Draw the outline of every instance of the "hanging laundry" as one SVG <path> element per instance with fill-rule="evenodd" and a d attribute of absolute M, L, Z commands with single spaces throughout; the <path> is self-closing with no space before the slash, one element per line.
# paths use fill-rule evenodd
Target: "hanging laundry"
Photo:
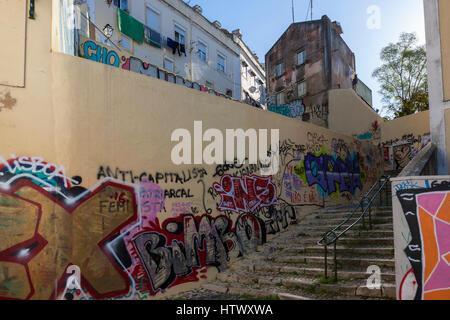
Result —
<path fill-rule="evenodd" d="M 175 48 L 175 41 L 168 37 L 167 38 L 167 47 L 172 49 L 174 52 Z"/>
<path fill-rule="evenodd" d="M 168 37 L 167 40 L 167 46 L 172 49 L 172 54 L 175 54 L 177 51 L 181 57 L 180 46 L 179 42 L 176 41 Z"/>
<path fill-rule="evenodd" d="M 162 46 L 162 41 L 160 33 L 159 33 L 152 29 L 147 26 L 144 26 L 144 39 L 147 43 L 156 47 L 161 48 Z"/>
<path fill-rule="evenodd" d="M 186 49 L 184 44 L 180 44 L 180 51 L 182 54 L 183 52 L 185 56 L 187 56 L 186 53 Z"/>
<path fill-rule="evenodd" d="M 143 42 L 144 32 L 144 25 L 124 11 L 119 8 L 117 9 L 118 25 L 120 32 L 134 40 L 140 44 Z"/>

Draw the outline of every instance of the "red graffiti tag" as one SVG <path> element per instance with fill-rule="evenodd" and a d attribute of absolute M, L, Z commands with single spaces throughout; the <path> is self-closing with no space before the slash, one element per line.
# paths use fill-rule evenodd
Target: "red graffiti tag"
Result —
<path fill-rule="evenodd" d="M 221 196 L 221 202 L 218 206 L 218 210 L 222 211 L 245 212 L 251 213 L 260 208 L 279 204 L 277 197 L 276 186 L 271 181 L 272 176 L 266 177 L 260 177 L 255 175 L 240 177 L 233 177 L 229 175 L 223 175 L 219 183 L 214 183 L 213 187 L 217 193 Z"/>

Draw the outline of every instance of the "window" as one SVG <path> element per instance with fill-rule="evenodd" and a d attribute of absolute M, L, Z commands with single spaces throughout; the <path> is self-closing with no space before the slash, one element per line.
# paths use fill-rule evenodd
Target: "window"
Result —
<path fill-rule="evenodd" d="M 172 59 L 168 57 L 164 57 L 164 63 L 163 67 L 169 71 L 174 72 L 174 60 L 172 60 Z"/>
<path fill-rule="evenodd" d="M 184 45 L 185 43 L 185 33 L 184 29 L 183 29 L 177 25 L 175 25 L 174 29 L 175 37 L 175 41 L 177 41 L 179 43 Z"/>
<path fill-rule="evenodd" d="M 160 13 L 155 10 L 149 7 L 147 7 L 146 10 L 146 25 L 156 32 L 160 33 Z"/>
<path fill-rule="evenodd" d="M 132 39 L 131 39 L 124 35 L 120 33 L 119 36 L 119 43 L 120 47 L 121 47 L 126 50 L 130 52 L 134 51 L 133 50 L 133 43 Z"/>
<path fill-rule="evenodd" d="M 113 0 L 113 4 L 123 10 L 128 10 L 128 0 Z"/>
<path fill-rule="evenodd" d="M 214 83 L 211 81 L 205 80 L 205 85 L 206 87 L 214 89 Z"/>
<path fill-rule="evenodd" d="M 217 70 L 223 72 L 225 72 L 225 65 L 226 59 L 223 55 L 219 54 L 217 56 Z"/>
<path fill-rule="evenodd" d="M 284 63 L 281 63 L 277 65 L 276 68 L 276 76 L 278 77 L 284 74 Z"/>
<path fill-rule="evenodd" d="M 297 60 L 297 65 L 301 65 L 305 63 L 306 61 L 306 51 L 304 50 L 302 51 L 298 53 L 297 52 L 297 57 L 296 62 Z"/>
<path fill-rule="evenodd" d="M 198 41 L 198 55 L 201 60 L 207 61 L 207 50 L 206 52 L 207 48 L 205 43 Z"/>
<path fill-rule="evenodd" d="M 276 105 L 279 106 L 284 104 L 284 94 L 285 93 L 281 92 L 277 94 L 276 97 Z"/>
<path fill-rule="evenodd" d="M 297 93 L 298 97 L 302 97 L 306 95 L 307 92 L 305 91 L 307 90 L 306 85 L 306 81 L 302 81 L 297 84 Z"/>

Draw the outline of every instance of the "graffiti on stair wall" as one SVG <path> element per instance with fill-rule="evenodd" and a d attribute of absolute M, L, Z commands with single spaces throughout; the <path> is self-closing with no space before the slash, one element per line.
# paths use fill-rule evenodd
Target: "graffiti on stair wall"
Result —
<path fill-rule="evenodd" d="M 398 294 L 399 299 L 434 300 L 450 300 L 450 294 L 450 245 L 450 181 L 434 181 L 429 188 L 413 188 L 396 191 L 402 210 L 402 217 L 406 220 L 410 233 L 403 251 L 407 258 L 411 268 L 403 271 Z"/>
<path fill-rule="evenodd" d="M 384 141 L 379 145 L 383 148 L 384 156 L 384 162 L 385 170 L 400 170 L 404 168 L 411 161 L 431 140 L 430 133 L 426 133 L 422 135 L 406 134 L 399 138 Z"/>
<path fill-rule="evenodd" d="M 146 62 L 123 51 L 117 51 L 110 47 L 98 42 L 85 38 L 81 37 L 79 52 L 78 55 L 89 60 L 141 74 L 151 77 L 178 84 L 190 88 L 225 98 L 234 100 L 233 98 L 196 82 L 193 82 L 180 76 L 162 69 L 152 64 Z M 296 110 L 300 107 L 296 107 Z"/>
<path fill-rule="evenodd" d="M 94 188 L 74 197 L 67 196 L 61 201 L 51 193 L 23 176 L 11 183 L 0 181 L 0 225 L 1 229 L 0 254 L 0 299 L 54 299 L 64 288 L 67 277 L 66 270 L 72 264 L 82 267 L 82 283 L 88 288 L 91 295 L 97 298 L 105 298 L 128 292 L 130 281 L 125 271 L 117 261 L 114 253 L 111 248 L 119 246 L 122 240 L 118 234 L 121 227 L 137 220 L 136 192 L 131 186 L 104 180 Z M 103 281 L 107 278 L 108 282 Z"/>
<path fill-rule="evenodd" d="M 239 164 L 213 165 L 205 167 L 184 167 L 180 170 L 153 170 L 150 163 L 145 171 L 141 168 L 125 169 L 102 164 L 98 168 L 95 185 L 90 186 L 86 179 L 67 171 L 64 166 L 34 156 L 12 155 L 8 158 L 0 158 L 0 288 L 0 299 L 146 299 L 175 290 L 182 285 L 205 281 L 227 268 L 232 260 L 249 254 L 265 243 L 269 236 L 282 232 L 298 222 L 299 213 L 304 206 L 322 207 L 352 192 L 357 196 L 367 174 L 363 166 L 377 168 L 376 160 L 361 154 L 361 145 L 348 143 L 345 153 L 341 147 L 339 155 L 330 147 L 330 139 L 322 135 L 311 133 L 303 145 L 287 139 L 280 142 L 280 164 L 283 169 L 273 176 L 263 177 L 257 176 L 261 165 Z M 80 270 L 79 287 L 69 285 L 72 270 Z"/>
<path fill-rule="evenodd" d="M 271 181 L 271 177 L 262 177 L 254 175 L 241 177 L 233 177 L 227 174 L 221 177 L 220 183 L 214 183 L 213 187 L 220 196 L 221 197 L 221 201 L 217 208 L 221 211 L 246 212 L 252 213 L 256 210 L 265 207 L 273 206 L 278 204 L 276 188 L 274 184 Z"/>

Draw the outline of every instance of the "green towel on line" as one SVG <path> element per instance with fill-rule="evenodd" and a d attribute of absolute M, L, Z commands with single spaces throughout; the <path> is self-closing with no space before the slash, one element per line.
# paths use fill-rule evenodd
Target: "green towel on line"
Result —
<path fill-rule="evenodd" d="M 118 8 L 118 25 L 120 32 L 127 36 L 131 38 L 140 44 L 143 42 L 144 30 L 144 25 L 124 11 Z"/>

